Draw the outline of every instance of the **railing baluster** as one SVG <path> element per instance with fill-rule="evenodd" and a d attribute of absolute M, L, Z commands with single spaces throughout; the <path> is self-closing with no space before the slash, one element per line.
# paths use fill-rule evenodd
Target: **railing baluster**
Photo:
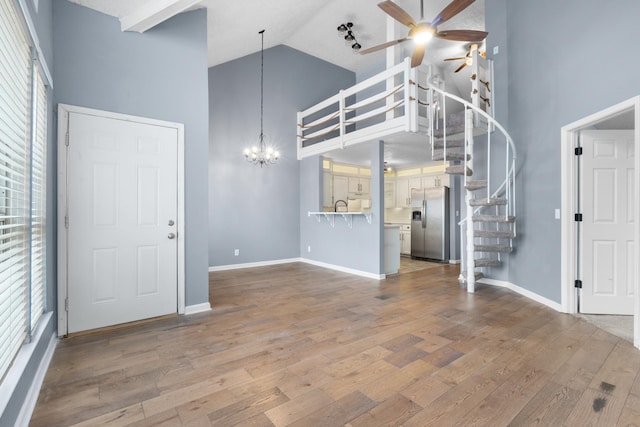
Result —
<path fill-rule="evenodd" d="M 487 126 L 488 124 L 487 133 L 487 186 L 486 190 L 487 198 L 487 204 L 491 198 L 490 194 L 491 184 L 491 141 L 490 122 L 491 121 L 487 120 Z"/>

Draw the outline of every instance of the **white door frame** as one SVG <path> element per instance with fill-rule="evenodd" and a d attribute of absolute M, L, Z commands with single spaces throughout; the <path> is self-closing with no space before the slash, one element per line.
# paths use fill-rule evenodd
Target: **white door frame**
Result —
<path fill-rule="evenodd" d="M 580 131 L 606 119 L 627 111 L 634 111 L 634 139 L 635 143 L 634 182 L 636 193 L 640 188 L 640 96 L 637 96 L 567 125 L 561 128 L 561 210 L 562 214 L 561 229 L 561 300 L 562 310 L 567 313 L 577 313 L 577 302 L 574 284 L 576 273 L 577 252 L 576 237 L 576 225 L 573 214 L 578 213 L 576 203 L 576 196 L 578 192 L 578 183 L 576 178 L 577 162 L 574 150 L 577 144 Z M 635 297 L 634 314 L 634 346 L 640 349 L 640 288 L 639 284 L 640 244 L 640 197 L 636 197 L 634 203 L 634 221 L 635 225 L 634 238 L 636 253 L 635 272 L 636 282 L 634 286 Z"/>
<path fill-rule="evenodd" d="M 184 226 L 185 211 L 184 198 L 184 128 L 183 124 L 105 111 L 63 104 L 58 104 L 58 128 L 57 139 L 58 159 L 57 186 L 58 272 L 58 284 L 57 288 L 58 300 L 58 336 L 63 336 L 67 334 L 68 328 L 66 304 L 68 293 L 68 239 L 65 219 L 67 212 L 68 200 L 67 185 L 68 159 L 66 155 L 66 143 L 68 139 L 69 113 L 75 113 L 150 125 L 161 126 L 176 129 L 178 137 L 177 164 L 177 262 L 177 309 L 179 314 L 185 314 L 185 265 Z"/>

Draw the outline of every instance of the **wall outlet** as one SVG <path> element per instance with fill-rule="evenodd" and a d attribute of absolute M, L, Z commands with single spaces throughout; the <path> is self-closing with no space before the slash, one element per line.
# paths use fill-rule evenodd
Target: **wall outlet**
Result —
<path fill-rule="evenodd" d="M 234 252 L 234 256 L 239 256 L 239 249 L 235 249 Z"/>
<path fill-rule="evenodd" d="M 307 252 L 310 253 L 311 252 L 311 248 L 310 244 L 307 248 Z"/>

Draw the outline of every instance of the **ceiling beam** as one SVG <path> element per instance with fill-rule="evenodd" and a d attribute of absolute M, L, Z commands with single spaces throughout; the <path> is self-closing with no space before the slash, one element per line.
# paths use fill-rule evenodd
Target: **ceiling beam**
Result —
<path fill-rule="evenodd" d="M 133 31 L 142 33 L 199 3 L 202 0 L 151 0 L 142 6 L 134 10 L 127 15 L 120 18 L 121 26 L 122 31 Z"/>

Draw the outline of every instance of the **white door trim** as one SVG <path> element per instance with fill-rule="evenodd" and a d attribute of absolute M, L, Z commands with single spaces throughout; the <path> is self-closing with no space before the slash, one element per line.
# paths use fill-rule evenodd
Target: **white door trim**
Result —
<path fill-rule="evenodd" d="M 577 211 L 576 196 L 578 189 L 578 183 L 576 179 L 576 160 L 574 151 L 580 131 L 617 114 L 630 110 L 634 111 L 634 136 L 636 153 L 640 152 L 640 96 L 636 96 L 606 109 L 567 125 L 561 128 L 561 210 L 562 214 L 561 229 L 561 303 L 563 311 L 567 313 L 577 313 L 577 304 L 574 283 L 576 276 L 575 268 L 577 259 L 576 242 L 576 230 L 574 215 Z M 640 295 L 639 278 L 640 250 L 636 250 L 635 256 L 636 260 L 635 264 L 636 272 L 634 318 L 634 346 L 640 349 Z M 636 225 L 634 233 L 635 248 L 640 247 L 640 198 L 636 198 L 634 205 L 634 221 Z M 635 161 L 634 183 L 636 189 L 640 188 L 640 156 L 636 154 Z"/>
<path fill-rule="evenodd" d="M 176 129 L 178 135 L 177 174 L 178 193 L 177 202 L 177 276 L 177 288 L 178 314 L 185 314 L 185 264 L 184 223 L 185 216 L 184 193 L 184 128 L 183 124 L 105 111 L 63 104 L 58 104 L 58 129 L 57 140 L 58 158 L 57 187 L 58 271 L 58 284 L 57 288 L 58 300 L 58 336 L 67 335 L 67 313 L 65 305 L 67 293 L 68 242 L 65 224 L 65 219 L 67 212 L 67 166 L 66 145 L 69 121 L 69 113 L 75 113 L 165 127 Z"/>

